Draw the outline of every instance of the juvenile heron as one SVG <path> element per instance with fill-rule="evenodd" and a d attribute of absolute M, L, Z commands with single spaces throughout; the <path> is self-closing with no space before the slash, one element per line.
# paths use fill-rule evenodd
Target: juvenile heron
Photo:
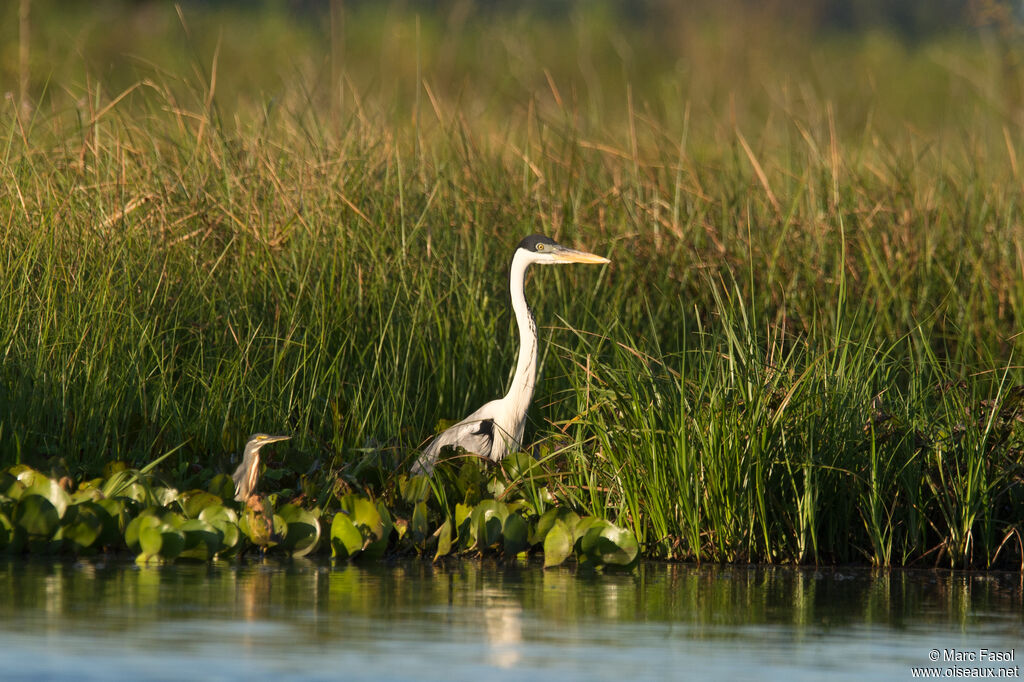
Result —
<path fill-rule="evenodd" d="M 259 452 L 262 447 L 269 444 L 289 439 L 291 436 L 275 436 L 258 433 L 251 436 L 244 449 L 242 461 L 236 470 L 232 477 L 236 485 L 235 490 L 235 500 L 245 502 L 255 491 L 259 473 Z"/>
<path fill-rule="evenodd" d="M 531 235 L 521 241 L 514 252 L 510 270 L 509 283 L 512 306 L 521 338 L 517 366 L 508 393 L 502 398 L 488 402 L 464 419 L 436 436 L 420 454 L 412 468 L 412 473 L 431 473 L 442 449 L 451 446 L 458 447 L 496 462 L 521 446 L 527 410 L 534 391 L 538 354 L 538 337 L 534 320 L 525 298 L 524 289 L 525 274 L 530 265 L 576 263 L 602 264 L 610 262 L 607 258 L 562 246 L 542 235 Z"/>

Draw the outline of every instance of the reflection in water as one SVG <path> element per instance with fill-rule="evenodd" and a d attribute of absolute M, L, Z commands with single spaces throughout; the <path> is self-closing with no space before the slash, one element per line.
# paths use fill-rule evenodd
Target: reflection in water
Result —
<path fill-rule="evenodd" d="M 717 677 L 800 679 L 801 670 L 810 680 L 825 671 L 872 664 L 891 676 L 908 677 L 911 665 L 927 665 L 927 651 L 946 646 L 1017 647 L 1017 658 L 1024 656 L 1024 607 L 1020 574 L 753 567 L 700 567 L 653 563 L 641 565 L 634 574 L 583 575 L 567 568 L 546 571 L 534 566 L 465 561 L 435 566 L 425 562 L 332 566 L 297 560 L 284 564 L 137 566 L 110 562 L 51 563 L 11 561 L 0 563 L 0 670 L 59 680 L 73 669 L 79 679 L 89 679 L 90 661 L 106 675 L 110 659 L 125 665 L 121 678 L 152 678 L 153 657 L 167 656 L 177 665 L 190 665 L 208 679 L 238 679 L 244 672 L 314 677 L 317 670 L 340 670 L 363 677 L 451 679 L 527 671 L 545 678 L 557 673 L 607 679 L 634 676 L 639 668 L 654 678 L 678 669 L 715 671 Z M 35 649 L 47 652 L 43 658 L 19 654 Z"/>
<path fill-rule="evenodd" d="M 484 623 L 489 652 L 488 661 L 501 668 L 513 668 L 520 660 L 520 646 L 522 642 L 522 609 L 518 602 L 497 590 L 489 588 L 483 591 L 484 607 Z"/>

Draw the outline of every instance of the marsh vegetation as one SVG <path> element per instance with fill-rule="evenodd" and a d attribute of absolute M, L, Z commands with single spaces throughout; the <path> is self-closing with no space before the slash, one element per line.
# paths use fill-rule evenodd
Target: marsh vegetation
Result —
<path fill-rule="evenodd" d="M 203 490 L 229 500 L 223 479 L 252 431 L 293 434 L 273 451 L 260 489 L 327 523 L 359 499 L 407 525 L 406 542 L 389 533 L 381 550 L 433 555 L 447 530 L 457 549 L 502 552 L 502 534 L 458 538 L 469 507 L 516 515 L 535 532 L 544 514 L 571 514 L 634 536 L 644 557 L 723 562 L 851 562 L 988 567 L 1024 565 L 1024 375 L 1020 363 L 1024 298 L 1019 60 L 1012 25 L 962 28 L 908 39 L 879 28 L 848 35 L 756 10 L 726 15 L 657 9 L 625 15 L 612 4 L 575 4 L 554 15 L 454 4 L 438 9 L 355 4 L 319 14 L 122 4 L 62 8 L 34 2 L 25 54 L 0 53 L 2 82 L 25 82 L 25 99 L 12 86 L 0 114 L 0 462 L 7 470 L 0 508 L 9 530 L 28 475 L 77 493 L 136 484 L 137 510 L 184 514 L 185 491 Z M 517 352 L 514 322 L 507 310 L 507 262 L 518 239 L 535 231 L 608 257 L 612 266 L 535 272 L 527 288 L 541 335 L 541 377 L 526 433 L 531 455 L 491 468 L 465 458 L 442 466 L 430 482 L 406 478 L 416 451 L 442 426 L 503 393 Z M 19 44 L 13 7 L 0 16 L 3 45 Z M 41 535 L 9 546 L 68 550 Z"/>

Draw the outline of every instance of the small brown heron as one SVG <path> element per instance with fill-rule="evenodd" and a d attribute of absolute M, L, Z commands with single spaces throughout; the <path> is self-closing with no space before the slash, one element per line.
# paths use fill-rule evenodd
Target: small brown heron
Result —
<path fill-rule="evenodd" d="M 287 440 L 291 436 L 275 436 L 259 433 L 251 436 L 244 449 L 242 461 L 233 475 L 233 479 L 236 485 L 235 492 L 235 500 L 243 502 L 248 500 L 255 491 L 259 475 L 259 451 L 263 446 L 280 441 Z"/>
<path fill-rule="evenodd" d="M 576 263 L 601 264 L 610 263 L 609 259 L 593 254 L 565 247 L 542 235 L 531 235 L 520 242 L 514 253 L 511 265 L 509 282 L 512 306 L 516 318 L 520 339 L 518 362 L 508 393 L 502 398 L 488 402 L 463 420 L 441 433 L 421 452 L 412 468 L 412 473 L 431 473 L 442 449 L 449 446 L 460 447 L 497 463 L 513 450 L 520 448 L 525 426 L 527 410 L 535 388 L 538 353 L 538 338 L 535 322 L 525 298 L 524 285 L 526 271 L 531 264 L 553 264 Z"/>

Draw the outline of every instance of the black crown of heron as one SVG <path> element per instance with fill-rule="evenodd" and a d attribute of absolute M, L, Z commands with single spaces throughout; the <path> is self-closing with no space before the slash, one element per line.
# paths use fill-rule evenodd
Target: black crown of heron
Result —
<path fill-rule="evenodd" d="M 461 421 L 438 435 L 422 450 L 412 468 L 413 473 L 430 474 L 442 450 L 449 447 L 460 448 L 495 462 L 521 447 L 527 412 L 535 388 L 538 352 L 538 337 L 534 320 L 525 297 L 524 287 L 526 271 L 532 264 L 565 264 L 570 263 L 603 264 L 610 262 L 607 258 L 563 246 L 542 235 L 531 235 L 521 241 L 514 252 L 510 269 L 509 286 L 513 311 L 516 319 L 520 340 L 518 360 L 510 388 L 504 397 L 488 402 Z"/>

